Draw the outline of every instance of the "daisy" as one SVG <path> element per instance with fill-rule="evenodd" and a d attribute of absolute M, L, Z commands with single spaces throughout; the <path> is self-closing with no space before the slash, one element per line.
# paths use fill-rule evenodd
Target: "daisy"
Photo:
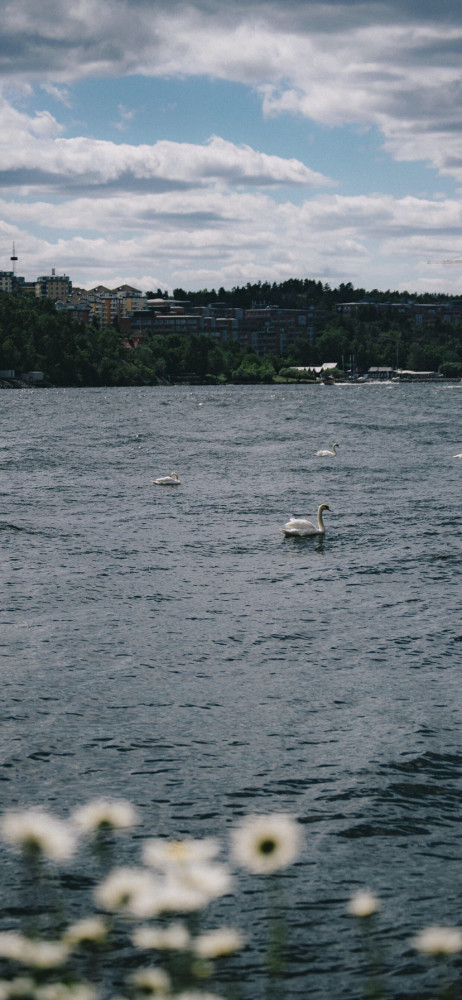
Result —
<path fill-rule="evenodd" d="M 451 955 L 462 951 L 462 929 L 455 927 L 430 926 L 421 931 L 411 942 L 419 952 L 429 955 Z"/>
<path fill-rule="evenodd" d="M 164 913 L 175 912 L 180 913 L 193 912 L 201 909 L 206 906 L 209 901 L 209 897 L 197 886 L 189 885 L 181 878 L 172 877 L 165 880 L 160 889 L 157 898 L 158 913 Z"/>
<path fill-rule="evenodd" d="M 286 868 L 299 856 L 301 844 L 301 832 L 298 824 L 291 816 L 279 814 L 247 816 L 232 833 L 232 853 L 236 862 L 243 867 L 256 874 L 270 874 L 278 870 Z"/>
<path fill-rule="evenodd" d="M 134 917 L 149 918 L 157 915 L 161 911 L 157 902 L 160 889 L 159 883 L 148 870 L 125 867 L 118 869 L 114 869 L 110 874 L 95 890 L 95 899 L 98 905 L 109 911 L 117 911 Z"/>
<path fill-rule="evenodd" d="M 87 833 L 126 829 L 135 825 L 138 821 L 137 813 L 131 803 L 122 800 L 114 801 L 103 799 L 98 799 L 88 803 L 74 811 L 72 818 L 82 832 Z"/>
<path fill-rule="evenodd" d="M 69 949 L 66 944 L 60 941 L 46 941 L 38 939 L 30 939 L 24 938 L 24 949 L 22 959 L 23 963 L 38 969 L 47 969 L 56 968 L 65 964 L 69 956 Z"/>
<path fill-rule="evenodd" d="M 106 939 L 109 929 L 107 923 L 98 917 L 90 917 L 78 921 L 67 928 L 63 935 L 63 939 L 67 945 L 73 946 L 85 943 L 100 943 Z"/>
<path fill-rule="evenodd" d="M 198 956 L 205 959 L 210 959 L 231 954 L 243 947 L 245 941 L 243 935 L 238 931 L 233 928 L 227 927 L 222 927 L 202 934 L 193 940 L 193 949 Z"/>
<path fill-rule="evenodd" d="M 219 897 L 228 893 L 231 887 L 232 880 L 230 872 L 226 866 L 217 864 L 202 864 L 198 863 L 184 866 L 176 872 L 176 878 L 183 883 L 185 887 L 201 892 L 209 900 Z"/>
<path fill-rule="evenodd" d="M 170 977 L 166 971 L 160 968 L 152 967 L 138 970 L 130 976 L 130 981 L 134 986 L 138 990 L 145 996 L 149 995 L 156 996 L 161 995 L 163 996 L 169 992 L 171 983 Z"/>
<path fill-rule="evenodd" d="M 175 995 L 175 1000 L 222 1000 L 222 997 L 215 994 L 206 993 L 202 991 L 196 990 L 190 990 Z"/>
<path fill-rule="evenodd" d="M 175 950 L 181 951 L 188 948 L 190 940 L 189 932 L 184 924 L 178 922 L 170 924 L 167 928 L 156 928 L 148 926 L 141 926 L 135 931 L 132 939 L 135 946 L 140 949 Z"/>
<path fill-rule="evenodd" d="M 98 995 L 96 991 L 90 984 L 82 983 L 67 984 L 60 982 L 55 983 L 50 983 L 36 988 L 34 992 L 34 1000 L 97 1000 Z"/>
<path fill-rule="evenodd" d="M 348 906 L 348 912 L 353 916 L 360 918 L 366 918 L 372 915 L 380 908 L 380 904 L 377 898 L 368 890 L 359 890 L 350 900 Z"/>
<path fill-rule="evenodd" d="M 21 961 L 25 950 L 26 939 L 23 935 L 16 932 L 0 932 L 0 956 L 14 961 Z"/>
<path fill-rule="evenodd" d="M 192 863 L 200 863 L 209 861 L 217 855 L 220 849 L 218 841 L 212 838 L 196 839 L 188 839 L 176 841 L 171 841 L 158 838 L 146 841 L 143 847 L 143 859 L 146 864 L 152 867 L 164 869 Z"/>
<path fill-rule="evenodd" d="M 10 980 L 0 980 L 0 1000 L 12 1000 L 32 996 L 35 990 L 35 983 L 33 979 L 28 977 L 17 977 Z"/>
<path fill-rule="evenodd" d="M 32 809 L 22 812 L 13 812 L 5 814 L 0 821 L 0 832 L 4 840 L 13 845 L 21 848 L 26 852 L 33 853 L 38 855 L 42 854 L 51 860 L 58 862 L 72 856 L 76 847 L 76 840 L 69 826 L 64 822 L 41 810 Z"/>

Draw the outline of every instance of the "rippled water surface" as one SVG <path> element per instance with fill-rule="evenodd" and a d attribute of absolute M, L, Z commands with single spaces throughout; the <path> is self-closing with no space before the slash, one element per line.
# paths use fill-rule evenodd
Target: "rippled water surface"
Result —
<path fill-rule="evenodd" d="M 408 944 L 409 936 L 427 923 L 460 924 L 461 798 L 461 508 L 462 446 L 462 385 L 440 385 L 254 386 L 2 391 L 0 442 L 0 528 L 3 586 L 0 639 L 2 670 L 0 785 L 3 807 L 40 803 L 63 814 L 76 804 L 101 794 L 129 797 L 143 813 L 144 830 L 172 836 L 218 834 L 225 839 L 230 825 L 247 812 L 289 811 L 300 817 L 306 835 L 302 858 L 286 876 L 286 896 L 290 909 L 292 958 L 286 996 L 359 997 L 359 947 L 345 907 L 351 892 L 366 884 L 381 896 L 384 931 L 393 968 L 391 996 L 411 996 L 411 977 L 419 976 L 421 998 L 430 994 L 425 969 Z M 320 502 L 329 503 L 325 539 L 285 539 L 279 529 L 291 514 L 313 516 Z M 227 915 L 250 931 L 265 906 L 260 881 L 246 880 L 245 904 Z M 181 477 L 179 488 L 156 488 L 152 479 L 175 469 Z M 251 997 L 258 996 L 258 979 L 249 954 L 246 975 Z M 316 449 L 340 443 L 336 460 L 316 458 Z"/>

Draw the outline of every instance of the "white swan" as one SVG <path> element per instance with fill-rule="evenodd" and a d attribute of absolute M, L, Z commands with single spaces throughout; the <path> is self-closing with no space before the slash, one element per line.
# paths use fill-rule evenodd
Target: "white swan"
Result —
<path fill-rule="evenodd" d="M 324 510 L 330 511 L 329 505 L 323 503 L 318 507 L 317 518 L 317 526 L 311 521 L 307 519 L 291 517 L 289 521 L 281 529 L 285 536 L 298 536 L 323 535 L 325 531 L 322 515 Z"/>
<path fill-rule="evenodd" d="M 154 480 L 153 479 L 153 483 L 157 485 L 179 485 L 180 481 L 177 473 L 173 472 L 166 476 L 160 477 Z"/>
<path fill-rule="evenodd" d="M 454 454 L 453 458 L 462 459 L 462 453 L 460 453 L 455 455 Z"/>
<path fill-rule="evenodd" d="M 336 451 L 339 447 L 339 443 L 334 443 L 331 450 L 328 449 L 324 450 L 319 450 L 316 452 L 316 456 L 321 457 L 336 457 Z"/>

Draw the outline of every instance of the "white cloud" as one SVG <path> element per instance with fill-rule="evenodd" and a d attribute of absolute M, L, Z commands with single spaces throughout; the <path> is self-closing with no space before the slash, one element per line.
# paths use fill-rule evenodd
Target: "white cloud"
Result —
<path fill-rule="evenodd" d="M 258 186 L 293 185 L 313 188 L 333 185 L 331 180 L 295 159 L 286 159 L 254 150 L 246 144 L 239 146 L 213 135 L 205 145 L 198 145 L 162 140 L 153 145 L 135 146 L 82 137 L 68 139 L 55 136 L 63 129 L 47 110 L 30 117 L 14 109 L 5 99 L 0 104 L 0 162 L 3 175 L 9 171 L 21 183 L 21 176 L 30 189 L 53 185 L 57 190 L 84 185 L 94 189 L 109 185 L 131 190 L 139 186 L 163 189 L 175 187 L 191 187 L 209 185 L 212 179 L 229 185 Z"/>
<path fill-rule="evenodd" d="M 155 274 L 157 284 L 195 288 L 206 285 L 231 287 L 248 281 L 269 280 L 279 281 L 291 277 L 315 277 L 334 285 L 351 280 L 354 284 L 369 287 L 396 287 L 396 261 L 402 277 L 402 286 L 411 290 L 430 287 L 462 291 L 462 270 L 427 265 L 428 258 L 456 256 L 462 216 L 460 203 L 450 200 L 435 202 L 422 199 L 375 196 L 344 197 L 336 194 L 322 194 L 300 206 L 287 202 L 277 205 L 269 194 L 198 189 L 157 195 L 117 195 L 101 198 L 76 198 L 57 205 L 44 201 L 37 203 L 0 202 L 8 244 L 15 239 L 20 258 L 20 272 L 46 273 L 53 266 L 70 274 L 74 282 L 89 287 L 97 283 L 116 284 L 116 276 L 149 289 L 154 280 L 144 285 L 139 275 Z"/>
<path fill-rule="evenodd" d="M 424 161 L 462 186 L 460 47 L 462 40 L 462 8 L 453 0 L 431 5 L 411 0 L 322 0 L 193 0 L 189 3 L 159 0 L 74 0 L 73 5 L 41 0 L 39 18 L 35 0 L 9 0 L 3 7 L 0 67 L 11 96 L 0 101 L 0 183 L 3 193 L 4 239 L 16 239 L 25 271 L 35 274 L 55 265 L 83 284 L 126 280 L 176 284 L 193 287 L 308 275 L 335 283 L 348 280 L 371 287 L 394 287 L 398 269 L 406 287 L 462 291 L 462 277 L 442 266 L 429 273 L 428 258 L 458 256 L 462 211 L 458 198 L 394 198 L 380 194 L 349 197 L 331 191 L 334 181 L 303 163 L 215 136 L 200 144 L 164 140 L 138 145 L 81 137 L 67 138 L 62 124 L 46 109 L 29 116 L 13 104 L 13 91 L 25 98 L 35 81 L 54 101 L 70 106 L 74 81 L 139 73 L 154 77 L 205 76 L 244 83 L 259 95 L 264 116 L 293 115 L 333 127 L 347 124 L 380 129 L 386 152 L 399 162 Z M 288 199 L 281 205 L 272 194 L 279 186 L 307 197 L 301 206 Z M 134 120 L 135 110 L 119 103 L 119 130 Z"/>
<path fill-rule="evenodd" d="M 39 19 L 33 0 L 12 0 L 3 10 L 0 68 L 7 79 L 47 79 L 54 85 L 91 76 L 138 73 L 154 76 L 202 75 L 246 83 L 261 93 L 265 114 L 293 113 L 330 125 L 352 123 L 380 127 L 394 156 L 403 159 L 427 159 L 438 168 L 460 178 L 462 112 L 461 108 L 460 53 L 462 38 L 462 9 L 453 1 L 430 6 L 398 0 L 339 3 L 286 0 L 282 3 L 225 1 L 179 3 L 173 0 L 168 6 L 158 0 L 83 0 L 66 6 L 54 0 L 42 0 Z M 447 157 L 441 147 L 441 135 L 452 145 Z"/>

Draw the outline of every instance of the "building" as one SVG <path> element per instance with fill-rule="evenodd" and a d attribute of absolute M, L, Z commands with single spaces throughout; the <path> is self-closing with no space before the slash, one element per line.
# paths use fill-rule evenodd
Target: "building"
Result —
<path fill-rule="evenodd" d="M 0 271 L 0 291 L 11 293 L 24 285 L 25 281 L 24 277 L 17 276 L 14 271 Z"/>
<path fill-rule="evenodd" d="M 312 308 L 308 309 L 288 309 L 276 307 L 258 307 L 246 310 L 239 331 L 239 341 L 241 348 L 252 347 L 257 353 L 265 355 L 270 354 L 281 355 L 298 340 L 307 339 L 310 343 L 314 342 L 316 329 L 319 325 L 324 315 L 323 311 Z"/>
<path fill-rule="evenodd" d="M 52 274 L 46 276 L 38 277 L 35 283 L 35 296 L 38 298 L 48 298 L 54 300 L 66 301 L 72 290 L 72 282 L 67 275 L 59 276 L 55 274 L 55 269 L 52 269 Z"/>

